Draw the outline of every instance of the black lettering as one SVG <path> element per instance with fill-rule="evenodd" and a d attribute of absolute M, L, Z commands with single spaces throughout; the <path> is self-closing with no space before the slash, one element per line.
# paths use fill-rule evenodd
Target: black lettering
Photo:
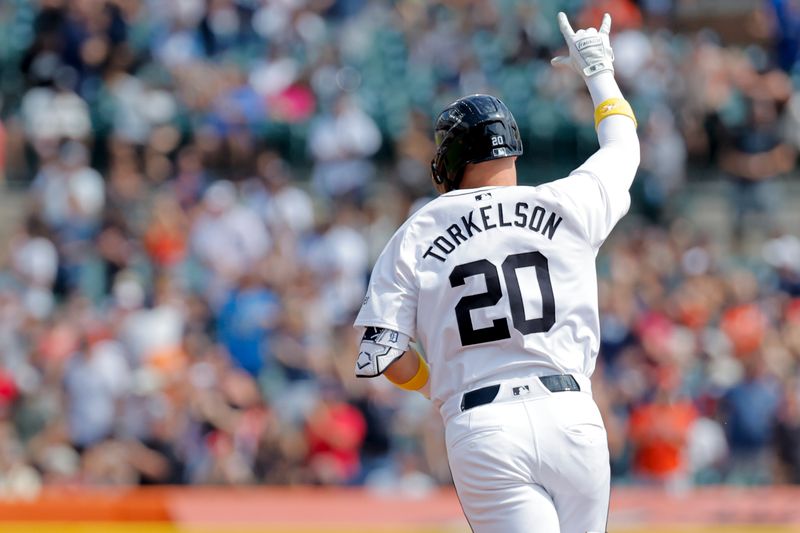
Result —
<path fill-rule="evenodd" d="M 514 328 L 524 335 L 549 331 L 555 323 L 555 308 L 554 295 L 550 278 L 548 261 L 546 257 L 538 251 L 509 255 L 503 263 L 502 267 L 506 283 Z M 542 299 L 542 318 L 527 319 L 525 315 L 524 301 L 519 284 L 518 269 L 534 266 Z"/>
<path fill-rule="evenodd" d="M 528 204 L 523 202 L 519 202 L 516 204 L 516 208 L 515 212 L 518 219 L 514 224 L 519 227 L 525 227 L 527 223 L 527 214 L 522 211 L 523 208 L 526 209 L 528 208 Z"/>
<path fill-rule="evenodd" d="M 485 206 L 480 208 L 481 217 L 483 222 L 484 229 L 486 230 L 496 228 L 496 224 L 489 225 L 489 217 L 486 212 L 487 210 L 491 209 L 491 205 Z"/>
<path fill-rule="evenodd" d="M 456 266 L 449 276 L 451 287 L 455 288 L 465 285 L 466 279 L 473 276 L 483 276 L 486 284 L 486 292 L 464 296 L 460 299 L 455 308 L 455 312 L 462 346 L 472 345 L 510 338 L 510 333 L 507 318 L 494 319 L 490 327 L 475 329 L 471 317 L 471 310 L 495 306 L 503 296 L 498 274 L 497 267 L 485 258 L 477 261 Z"/>
<path fill-rule="evenodd" d="M 502 204 L 497 204 L 499 223 L 500 227 L 512 226 L 511 222 L 505 222 L 503 216 L 503 208 Z"/>
<path fill-rule="evenodd" d="M 533 210 L 530 221 L 529 225 L 529 229 L 535 231 L 539 231 L 544 217 L 545 211 L 541 206 L 536 206 Z M 538 215 L 538 220 L 536 219 Z"/>
<path fill-rule="evenodd" d="M 467 233 L 469 237 L 473 236 L 472 228 L 478 233 L 483 231 L 474 223 L 472 219 L 474 212 L 471 210 L 467 217 L 462 216 L 461 220 Z"/>
<path fill-rule="evenodd" d="M 455 243 L 456 245 L 460 245 L 460 242 L 466 242 L 467 238 L 463 234 L 460 227 L 455 224 L 453 224 L 447 228 L 447 231 Z"/>
<path fill-rule="evenodd" d="M 547 257 L 537 251 L 508 255 L 501 265 L 508 292 L 508 299 L 514 328 L 523 335 L 542 333 L 550 330 L 556 321 L 556 314 L 554 294 L 551 282 Z M 472 321 L 471 311 L 496 306 L 504 294 L 499 281 L 498 270 L 495 264 L 485 259 L 472 262 L 459 265 L 454 268 L 449 277 L 451 287 L 456 288 L 464 285 L 467 278 L 474 276 L 484 276 L 487 292 L 463 296 L 455 306 L 455 313 L 462 346 L 486 343 L 510 338 L 510 331 L 507 318 L 494 319 L 491 326 L 476 329 Z M 519 269 L 534 267 L 542 301 L 542 317 L 527 319 L 524 305 L 527 299 L 522 294 L 518 276 Z"/>
<path fill-rule="evenodd" d="M 443 236 L 438 236 L 432 243 L 437 246 L 440 250 L 446 254 L 448 254 L 454 250 L 455 246 Z M 442 243 L 446 243 L 447 246 L 449 246 L 449 249 L 445 247 Z"/>
<path fill-rule="evenodd" d="M 429 247 L 425 253 L 423 254 L 423 258 L 425 258 L 430 255 L 442 262 L 445 262 L 445 258 L 433 252 L 432 247 Z"/>
<path fill-rule="evenodd" d="M 543 235 L 547 233 L 548 239 L 552 240 L 553 237 L 556 230 L 562 221 L 562 217 L 558 216 L 558 220 L 556 220 L 556 214 L 552 212 L 542 232 Z"/>

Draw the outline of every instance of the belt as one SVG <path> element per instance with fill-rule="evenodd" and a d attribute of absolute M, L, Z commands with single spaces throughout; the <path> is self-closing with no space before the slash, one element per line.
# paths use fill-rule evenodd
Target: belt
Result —
<path fill-rule="evenodd" d="M 463 395 L 460 407 L 462 412 L 478 406 L 490 403 L 496 398 L 500 388 L 500 384 L 495 384 L 467 392 Z M 580 387 L 575 377 L 569 374 L 562 375 L 553 375 L 541 376 L 538 378 L 544 386 L 551 392 L 580 391 Z M 518 396 L 524 394 L 528 389 L 526 384 L 513 389 L 513 395 Z"/>

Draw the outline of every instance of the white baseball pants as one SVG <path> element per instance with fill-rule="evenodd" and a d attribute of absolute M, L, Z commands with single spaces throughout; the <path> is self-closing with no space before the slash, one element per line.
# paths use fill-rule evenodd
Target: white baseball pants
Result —
<path fill-rule="evenodd" d="M 466 517 L 475 533 L 581 533 L 606 531 L 610 490 L 610 474 L 607 436 L 600 413 L 592 398 L 589 379 L 577 375 L 582 391 L 550 392 L 536 377 L 503 381 L 493 402 L 460 412 L 460 396 L 442 405 L 449 461 L 458 495 Z"/>

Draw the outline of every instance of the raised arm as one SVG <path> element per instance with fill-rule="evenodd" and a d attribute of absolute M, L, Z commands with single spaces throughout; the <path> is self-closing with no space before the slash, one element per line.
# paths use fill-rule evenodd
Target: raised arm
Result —
<path fill-rule="evenodd" d="M 558 18 L 559 27 L 569 48 L 569 56 L 560 56 L 553 59 L 552 64 L 569 66 L 584 78 L 595 107 L 595 123 L 600 149 L 572 174 L 587 174 L 597 180 L 604 210 L 588 209 L 587 229 L 590 238 L 597 247 L 616 222 L 628 210 L 630 199 L 628 191 L 634 179 L 640 160 L 640 149 L 636 129 L 636 120 L 630 105 L 624 98 L 614 77 L 613 54 L 609 38 L 611 15 L 605 14 L 599 30 L 591 28 L 574 31 L 564 13 L 559 13 Z M 564 191 L 571 191 L 577 203 L 597 206 L 585 185 L 574 180 L 566 179 L 562 185 Z"/>
<path fill-rule="evenodd" d="M 632 109 L 624 98 L 614 77 L 613 58 L 613 51 L 610 45 L 609 35 L 611 27 L 611 17 L 606 13 L 599 30 L 592 28 L 573 31 L 565 14 L 560 12 L 558 16 L 559 27 L 569 48 L 570 55 L 557 57 L 552 60 L 553 65 L 569 65 L 584 78 L 595 108 L 595 123 L 597 130 L 600 150 L 585 163 L 584 167 L 588 167 L 602 179 L 606 178 L 605 174 L 612 173 L 614 180 L 628 189 L 632 183 L 640 158 L 639 142 L 636 132 L 636 122 Z"/>

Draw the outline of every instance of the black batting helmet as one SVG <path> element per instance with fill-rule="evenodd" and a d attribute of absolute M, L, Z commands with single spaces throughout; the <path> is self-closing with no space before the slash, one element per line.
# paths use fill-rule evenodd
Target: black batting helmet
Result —
<path fill-rule="evenodd" d="M 431 165 L 432 178 L 435 184 L 446 192 L 459 188 L 466 164 L 520 155 L 524 152 L 517 124 L 513 116 L 504 103 L 494 96 L 477 94 L 458 99 L 446 107 L 439 115 L 436 121 L 434 130 L 437 149 Z"/>

